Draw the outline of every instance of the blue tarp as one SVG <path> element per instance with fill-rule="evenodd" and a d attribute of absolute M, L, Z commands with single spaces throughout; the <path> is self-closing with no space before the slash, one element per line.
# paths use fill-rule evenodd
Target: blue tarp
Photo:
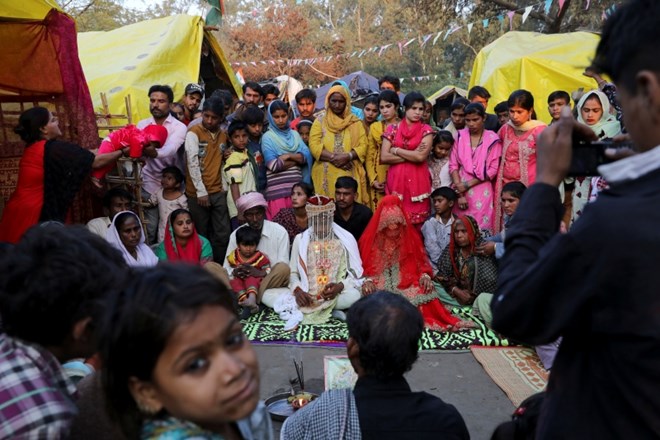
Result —
<path fill-rule="evenodd" d="M 375 94 L 379 93 L 378 79 L 362 71 L 357 71 L 340 78 L 343 81 L 348 85 L 351 92 L 351 99 L 354 101 L 365 97 L 371 94 Z M 316 106 L 316 110 L 322 110 L 325 106 L 325 97 L 335 80 L 334 80 L 315 90 L 317 95 Z"/>

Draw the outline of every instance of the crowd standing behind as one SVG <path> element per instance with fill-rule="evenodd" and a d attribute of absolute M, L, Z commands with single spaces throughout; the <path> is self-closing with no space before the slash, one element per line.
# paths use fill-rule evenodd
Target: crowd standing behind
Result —
<path fill-rule="evenodd" d="M 657 130 L 660 68 L 651 42 L 658 42 L 657 1 L 633 0 L 608 20 L 593 66 L 584 72 L 598 87 L 578 95 L 557 89 L 542 98 L 520 88 L 487 113 L 490 92 L 480 85 L 470 89 L 467 98 L 457 98 L 438 121 L 426 97 L 415 91 L 402 95 L 397 77 L 380 78 L 380 93 L 356 108 L 348 85 L 336 80 L 326 95 L 324 112 L 315 112 L 316 92 L 307 88 L 296 94 L 294 108 L 281 100 L 278 88 L 247 81 L 240 104 L 224 89 L 207 94 L 204 85 L 189 83 L 179 104 L 168 85 L 153 85 L 148 92 L 151 117 L 108 137 L 98 155 L 61 141 L 57 118 L 44 107 L 24 111 L 15 130 L 26 144 L 17 184 L 0 221 L 0 257 L 8 270 L 0 280 L 1 350 L 0 387 L 15 394 L 0 411 L 2 432 L 17 436 L 65 437 L 75 412 L 74 390 L 58 362 L 99 352 L 91 343 L 100 335 L 101 385 L 113 421 L 129 438 L 272 438 L 269 418 L 258 398 L 259 376 L 255 355 L 239 323 L 267 306 L 275 309 L 290 330 L 301 324 L 349 320 L 348 356 L 359 378 L 353 394 L 329 393 L 289 420 L 282 431 L 291 438 L 310 438 L 337 425 L 310 423 L 310 414 L 320 413 L 334 420 L 338 400 L 347 405 L 342 428 L 374 437 L 388 421 L 415 433 L 412 421 L 443 413 L 435 428 L 463 439 L 467 434 L 461 417 L 451 405 L 412 393 L 401 375 L 413 365 L 421 328 L 456 332 L 476 324 L 452 314 L 452 307 L 467 307 L 489 327 L 536 346 L 546 366 L 553 368 L 539 432 L 544 439 L 571 432 L 584 438 L 636 432 L 638 439 L 657 435 L 657 394 L 646 389 L 657 380 L 654 288 L 640 271 L 654 271 L 638 254 L 625 262 L 595 243 L 607 236 L 621 242 L 601 218 L 612 215 L 618 229 L 632 217 L 642 221 L 645 229 L 657 215 Z M 135 211 L 133 195 L 119 188 L 108 188 L 103 201 L 106 216 L 89 221 L 88 231 L 61 226 L 84 179 L 91 175 L 100 187 L 121 156 L 142 160 L 142 199 L 153 203 L 144 209 L 145 226 Z M 604 176 L 566 177 L 572 129 L 588 139 L 611 139 L 623 133 L 623 111 L 632 112 L 627 125 L 642 154 L 601 168 Z M 35 384 L 31 417 L 24 417 L 23 391 L 4 382 L 24 370 L 35 374 L 17 379 Z M 389 413 L 414 397 L 424 402 L 424 409 L 405 420 Z M 589 382 L 583 395 L 576 390 L 585 377 L 616 384 L 604 390 Z M 537 119 L 539 98 L 547 99 L 550 127 Z M 622 268 L 635 289 L 606 274 L 614 267 Z M 650 409 L 641 409 L 625 388 L 631 383 Z M 612 295 L 643 294 L 645 299 L 624 304 Z M 658 253 L 653 238 L 641 250 L 645 259 Z M 585 331 L 597 342 L 592 351 L 581 350 Z M 369 331 L 376 321 L 393 325 L 387 333 Z M 34 331 L 44 321 L 56 332 L 44 336 Z M 37 305 L 47 297 L 55 315 Z M 601 70 L 609 74 L 620 88 L 600 77 Z M 637 23 L 636 33 L 625 33 L 628 23 Z M 387 390 L 370 406 L 376 389 Z M 620 324 L 607 321 L 622 310 Z M 621 340 L 633 346 L 625 357 Z M 611 370 L 596 372 L 595 365 L 609 365 Z M 374 363 L 374 355 L 393 360 Z M 584 286 L 583 273 L 594 286 Z M 242 306 L 238 316 L 231 301 Z M 7 258 L 11 249 L 21 258 Z"/>

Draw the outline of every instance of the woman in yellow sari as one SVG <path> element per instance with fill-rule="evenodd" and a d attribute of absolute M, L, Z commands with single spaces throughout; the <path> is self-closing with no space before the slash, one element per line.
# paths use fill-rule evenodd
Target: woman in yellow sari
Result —
<path fill-rule="evenodd" d="M 380 201 L 385 195 L 385 187 L 389 165 L 380 163 L 380 154 L 382 143 L 382 136 L 385 130 L 390 125 L 400 123 L 399 112 L 400 102 L 398 94 L 392 90 L 383 90 L 378 97 L 380 111 L 382 120 L 374 122 L 370 127 L 368 138 L 368 148 L 366 158 L 366 167 L 367 179 L 370 189 L 370 198 L 368 206 L 375 212 Z"/>
<path fill-rule="evenodd" d="M 315 160 L 312 170 L 312 179 L 316 193 L 330 197 L 334 197 L 335 183 L 338 177 L 349 176 L 355 179 L 358 183 L 357 201 L 364 204 L 368 204 L 368 196 L 364 163 L 366 158 L 367 146 L 366 133 L 362 121 L 351 113 L 351 100 L 345 88 L 341 86 L 333 86 L 326 95 L 326 113 L 314 121 L 310 132 L 309 145 L 310 150 Z"/>

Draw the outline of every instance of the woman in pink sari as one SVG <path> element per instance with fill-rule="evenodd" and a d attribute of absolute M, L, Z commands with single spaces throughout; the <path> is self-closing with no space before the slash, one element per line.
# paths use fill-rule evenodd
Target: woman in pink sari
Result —
<path fill-rule="evenodd" d="M 547 127 L 545 123 L 532 119 L 534 103 L 534 99 L 531 93 L 525 90 L 517 90 L 510 95 L 508 102 L 510 121 L 497 132 L 502 142 L 502 158 L 495 186 L 495 194 L 500 194 L 504 185 L 513 181 L 519 181 L 528 187 L 535 181 L 536 173 L 536 147 L 538 136 Z M 502 211 L 500 203 L 495 203 L 495 209 L 494 234 L 502 231 Z"/>
<path fill-rule="evenodd" d="M 427 159 L 432 146 L 432 142 L 434 131 L 429 125 L 424 124 L 421 120 L 424 111 L 425 97 L 417 92 L 410 92 L 404 99 L 405 116 L 400 123 L 388 126 L 383 136 L 383 142 L 381 148 L 381 163 L 391 165 L 388 171 L 385 190 L 387 194 L 396 194 L 402 198 L 404 210 L 409 216 L 412 223 L 419 232 L 423 224 L 430 214 L 431 177 L 428 170 Z"/>
<path fill-rule="evenodd" d="M 453 184 L 460 195 L 457 203 L 454 204 L 454 212 L 459 216 L 470 215 L 478 222 L 480 229 L 492 231 L 494 216 L 494 196 L 493 181 L 497 175 L 500 160 L 502 153 L 502 146 L 499 138 L 495 132 L 484 129 L 485 115 L 485 109 L 481 103 L 471 103 L 464 108 L 466 128 L 459 130 L 456 137 L 456 142 L 450 156 L 449 169 Z"/>

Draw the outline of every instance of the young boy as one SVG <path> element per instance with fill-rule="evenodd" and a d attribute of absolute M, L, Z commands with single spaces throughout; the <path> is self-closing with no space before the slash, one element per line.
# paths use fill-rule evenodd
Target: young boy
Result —
<path fill-rule="evenodd" d="M 568 105 L 570 109 L 570 97 L 568 93 L 564 91 L 559 90 L 551 93 L 548 97 L 548 111 L 552 118 L 551 125 L 559 120 L 562 108 Z"/>
<path fill-rule="evenodd" d="M 227 199 L 227 203 L 232 230 L 236 229 L 242 219 L 238 217 L 238 212 L 235 201 L 244 193 L 256 190 L 257 165 L 254 158 L 247 149 L 249 138 L 247 126 L 241 121 L 235 120 L 230 125 L 228 130 L 229 138 L 233 150 L 225 162 L 223 169 L 223 186 L 228 190 Z"/>
<path fill-rule="evenodd" d="M 280 92 L 276 86 L 272 84 L 268 84 L 263 87 L 264 96 L 263 103 L 264 111 L 267 111 L 269 104 L 274 100 L 279 98 Z"/>
<path fill-rule="evenodd" d="M 266 167 L 265 162 L 261 148 L 261 138 L 263 134 L 263 127 L 264 113 L 257 106 L 250 106 L 242 112 L 240 119 L 247 125 L 249 140 L 247 148 L 254 158 L 257 165 L 257 191 L 264 193 L 266 186 Z"/>
<path fill-rule="evenodd" d="M 454 219 L 452 212 L 453 206 L 457 199 L 455 191 L 446 186 L 435 189 L 431 195 L 435 212 L 434 216 L 429 218 L 422 226 L 422 233 L 424 240 L 425 248 L 435 272 L 438 271 L 438 262 L 443 251 L 448 245 L 450 241 L 451 230 Z"/>
<path fill-rule="evenodd" d="M 117 213 L 131 210 L 133 200 L 133 196 L 127 191 L 120 187 L 115 187 L 106 192 L 103 198 L 103 205 L 108 214 L 107 216 L 95 218 L 91 220 L 87 223 L 87 229 L 105 239 L 108 228 L 111 224 L 112 220 Z"/>
<path fill-rule="evenodd" d="M 502 101 L 495 106 L 494 110 L 499 122 L 500 126 L 503 126 L 508 123 L 509 119 L 508 102 L 506 101 Z"/>
<path fill-rule="evenodd" d="M 250 314 L 258 312 L 259 308 L 256 301 L 259 287 L 263 279 L 270 271 L 270 262 L 267 256 L 257 249 L 261 236 L 261 232 L 250 227 L 244 227 L 236 229 L 236 238 L 237 248 L 227 256 L 225 263 L 225 268 L 230 277 L 230 284 L 237 296 L 238 303 L 246 309 Z M 246 314 L 241 317 L 250 316 Z"/>
<path fill-rule="evenodd" d="M 458 130 L 465 128 L 465 114 L 464 110 L 465 106 L 470 103 L 467 99 L 463 98 L 456 98 L 453 102 L 450 108 L 450 116 L 451 122 L 444 128 L 448 131 L 451 132 L 455 139 L 457 135 Z"/>
<path fill-rule="evenodd" d="M 451 133 L 445 130 L 441 130 L 434 135 L 432 153 L 428 159 L 428 165 L 432 180 L 432 189 L 436 189 L 445 186 L 450 186 L 452 182 L 449 172 L 449 156 L 454 143 L 454 139 Z"/>
<path fill-rule="evenodd" d="M 295 100 L 299 116 L 292 121 L 290 125 L 293 130 L 297 130 L 297 126 L 301 119 L 306 119 L 313 122 L 315 120 L 314 115 L 316 98 L 317 98 L 315 90 L 310 89 L 303 89 L 295 95 Z"/>

